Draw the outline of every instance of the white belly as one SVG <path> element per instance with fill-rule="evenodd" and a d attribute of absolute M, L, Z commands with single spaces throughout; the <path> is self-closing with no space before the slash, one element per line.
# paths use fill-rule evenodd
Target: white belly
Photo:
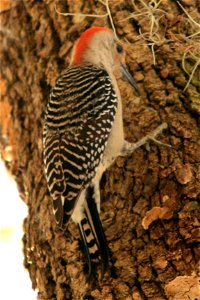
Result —
<path fill-rule="evenodd" d="M 105 165 L 105 168 L 108 168 L 118 156 L 119 156 L 124 143 L 124 138 L 123 125 L 122 118 L 121 107 L 119 107 L 118 108 L 114 122 L 113 126 L 108 139 L 107 146 L 106 146 L 102 161 L 103 165 Z M 121 106 L 121 102 L 120 105 Z"/>
<path fill-rule="evenodd" d="M 122 113 L 122 109 L 121 100 L 119 99 L 118 107 L 114 122 L 108 140 L 101 162 L 97 168 L 95 177 L 92 182 L 96 182 L 100 181 L 102 175 L 105 170 L 110 167 L 110 166 L 114 161 L 120 154 L 121 151 L 124 144 L 124 135 L 123 126 Z"/>
<path fill-rule="evenodd" d="M 104 171 L 113 163 L 115 159 L 119 156 L 124 144 L 124 132 L 123 128 L 122 109 L 122 105 L 121 98 L 116 79 L 113 74 L 114 73 L 110 73 L 109 75 L 112 81 L 118 100 L 118 105 L 116 114 L 112 129 L 111 130 L 106 147 L 104 153 L 102 160 L 99 166 L 96 171 L 96 174 L 95 179 L 99 178 L 100 179 Z"/>

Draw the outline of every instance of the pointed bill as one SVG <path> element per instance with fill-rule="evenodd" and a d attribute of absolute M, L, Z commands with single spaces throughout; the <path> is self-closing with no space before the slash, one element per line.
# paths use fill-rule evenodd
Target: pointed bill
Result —
<path fill-rule="evenodd" d="M 135 82 L 132 76 L 127 69 L 127 67 L 123 64 L 121 64 L 120 69 L 121 67 L 121 71 L 123 75 L 127 80 L 134 88 L 136 92 L 140 95 L 141 95 L 140 91 Z"/>

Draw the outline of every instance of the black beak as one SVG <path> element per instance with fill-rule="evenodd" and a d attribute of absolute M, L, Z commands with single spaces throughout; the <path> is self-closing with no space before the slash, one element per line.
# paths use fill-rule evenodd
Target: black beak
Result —
<path fill-rule="evenodd" d="M 135 82 L 132 76 L 129 72 L 124 64 L 121 64 L 120 67 L 121 71 L 123 75 L 127 80 L 133 87 L 138 94 L 141 95 L 140 91 Z"/>

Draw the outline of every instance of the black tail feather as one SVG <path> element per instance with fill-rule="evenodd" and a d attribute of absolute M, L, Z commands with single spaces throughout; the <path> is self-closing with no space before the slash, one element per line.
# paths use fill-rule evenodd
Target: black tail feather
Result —
<path fill-rule="evenodd" d="M 92 221 L 97 238 L 98 245 L 100 258 L 101 262 L 102 274 L 102 279 L 108 267 L 108 256 L 109 256 L 106 238 L 104 232 L 97 208 L 97 206 L 94 197 L 94 188 L 93 186 L 89 186 L 87 189 L 86 194 L 86 198 L 88 209 L 90 213 L 92 220 Z"/>
<path fill-rule="evenodd" d="M 80 235 L 83 245 L 83 250 L 85 254 L 87 260 L 88 268 L 88 280 L 91 276 L 92 270 L 92 264 L 90 254 L 88 249 L 87 242 L 84 230 L 83 231 L 83 227 L 82 225 L 84 224 L 78 224 L 78 227 Z"/>
<path fill-rule="evenodd" d="M 101 264 L 101 279 L 103 280 L 104 275 L 108 267 L 108 257 L 109 257 L 106 238 L 104 232 L 97 208 L 96 202 L 94 198 L 94 186 L 89 186 L 86 191 L 86 195 L 85 212 L 84 210 L 85 217 L 78 225 L 79 230 L 80 234 L 83 244 L 85 254 L 87 259 L 88 269 L 88 280 L 94 272 L 93 271 L 94 266 L 97 262 Z"/>

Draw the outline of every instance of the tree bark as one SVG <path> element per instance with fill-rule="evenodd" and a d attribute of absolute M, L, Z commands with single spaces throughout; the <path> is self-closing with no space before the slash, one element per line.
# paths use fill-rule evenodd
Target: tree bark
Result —
<path fill-rule="evenodd" d="M 200 110 L 199 89 L 199 71 L 198 66 L 187 89 L 183 91 L 189 77 L 183 70 L 181 62 L 184 56 L 185 66 L 190 74 L 196 62 L 189 54 L 195 52 L 198 44 L 197 36 L 187 38 L 198 30 L 177 2 L 170 0 L 156 7 L 144 6 L 150 1 L 137 1 L 134 8 L 132 1 L 109 1 L 110 8 L 115 28 L 119 38 L 124 41 L 127 54 L 127 64 L 141 91 L 142 96 L 138 97 L 127 83 L 119 81 L 123 102 L 125 135 L 127 140 L 135 142 L 164 122 L 168 123 L 169 129 L 159 135 L 159 140 L 172 146 L 171 148 L 159 146 L 153 143 L 136 150 L 130 157 L 118 158 L 111 168 L 106 172 L 101 182 L 102 210 L 101 216 L 110 251 L 110 267 L 103 281 L 95 278 L 89 283 L 84 272 L 86 261 L 79 244 L 79 236 L 75 225 L 71 221 L 66 232 L 61 231 L 55 224 L 51 203 L 44 174 L 42 148 L 42 128 L 44 111 L 48 100 L 50 90 L 59 74 L 69 63 L 70 53 L 75 41 L 85 29 L 93 25 L 110 26 L 109 17 L 93 18 L 81 16 L 62 16 L 55 11 L 55 0 L 26 0 L 8 4 L 1 12 L 1 55 L 2 59 L 1 94 L 1 127 L 2 157 L 16 180 L 22 199 L 27 204 L 29 213 L 24 223 L 24 263 L 29 272 L 33 288 L 38 290 L 38 299 L 103 299 L 132 299 L 136 300 L 143 299 L 200 299 L 197 280 L 199 259 L 199 207 L 198 203 L 200 192 L 200 134 L 198 123 Z M 62 12 L 93 14 L 106 14 L 106 7 L 99 1 L 75 1 L 68 0 L 56 2 L 58 10 Z M 198 0 L 182 0 L 181 4 L 198 23 Z M 151 14 L 159 25 L 155 33 L 155 22 L 151 33 L 152 20 L 146 7 L 151 8 Z M 157 63 L 153 64 L 152 48 Z M 133 17 L 132 13 L 142 14 Z"/>

